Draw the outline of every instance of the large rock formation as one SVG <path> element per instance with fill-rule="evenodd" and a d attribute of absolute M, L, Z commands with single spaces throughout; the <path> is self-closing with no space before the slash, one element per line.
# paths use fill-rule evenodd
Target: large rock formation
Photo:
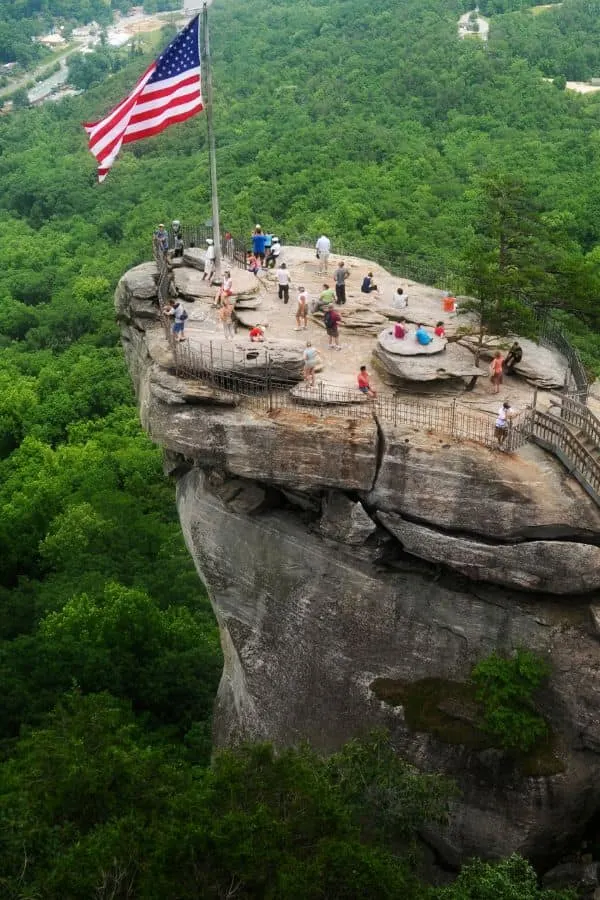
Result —
<path fill-rule="evenodd" d="M 154 441 L 166 450 L 168 467 L 177 479 L 177 505 L 186 542 L 211 597 L 220 629 L 225 662 L 215 712 L 215 738 L 220 744 L 244 737 L 268 738 L 282 745 L 306 738 L 325 751 L 377 725 L 388 728 L 399 751 L 423 769 L 446 772 L 457 780 L 462 792 L 447 834 L 431 838 L 457 855 L 523 853 L 539 856 L 558 850 L 592 815 L 600 800 L 600 664 L 597 609 L 587 609 L 599 582 L 600 510 L 557 460 L 532 445 L 516 454 L 501 454 L 472 443 L 377 421 L 373 414 L 348 419 L 325 407 L 320 415 L 301 406 L 282 409 L 238 399 L 217 387 L 173 377 L 173 361 L 153 306 L 153 271 L 147 265 L 125 275 L 115 297 L 126 355 L 138 397 L 142 423 Z M 553 732 L 548 745 L 525 758 L 510 760 L 477 728 L 477 710 L 467 684 L 472 665 L 494 650 L 507 654 L 523 645 L 550 659 L 553 675 L 539 702 Z"/>

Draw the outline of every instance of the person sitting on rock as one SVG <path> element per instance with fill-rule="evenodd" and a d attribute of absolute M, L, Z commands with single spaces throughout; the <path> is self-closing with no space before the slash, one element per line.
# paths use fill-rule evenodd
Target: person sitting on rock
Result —
<path fill-rule="evenodd" d="M 402 287 L 398 287 L 394 293 L 392 299 L 392 307 L 396 309 L 405 309 L 408 305 L 408 295 L 404 291 Z"/>
<path fill-rule="evenodd" d="M 373 279 L 373 272 L 369 272 L 363 279 L 361 286 L 361 292 L 367 294 L 377 292 L 378 288 Z"/>
<path fill-rule="evenodd" d="M 265 266 L 267 269 L 275 267 L 281 254 L 281 246 L 279 237 L 273 236 L 270 248 L 266 251 Z"/>
<path fill-rule="evenodd" d="M 515 341 L 510 348 L 508 353 L 504 361 L 504 374 L 512 374 L 515 366 L 516 365 L 521 362 L 523 355 L 523 351 L 519 343 Z"/>
<path fill-rule="evenodd" d="M 370 385 L 370 379 L 369 374 L 365 365 L 361 365 L 357 378 L 358 389 L 361 393 L 365 394 L 374 399 L 377 395 Z"/>
<path fill-rule="evenodd" d="M 312 312 L 314 312 L 326 309 L 335 302 L 336 296 L 334 291 L 328 284 L 324 283 L 323 286 L 323 290 L 319 296 L 318 300 L 315 303 Z"/>
<path fill-rule="evenodd" d="M 250 330 L 249 336 L 250 342 L 264 342 L 265 339 L 264 334 L 264 327 L 258 323 L 254 328 Z"/>
<path fill-rule="evenodd" d="M 260 263 L 258 259 L 251 251 L 248 255 L 247 264 L 248 270 L 256 276 L 258 277 L 258 274 L 260 270 Z"/>
<path fill-rule="evenodd" d="M 434 330 L 434 335 L 440 338 L 445 338 L 445 329 L 443 321 L 438 321 Z"/>
<path fill-rule="evenodd" d="M 433 339 L 431 335 L 426 331 L 423 323 L 419 323 L 417 329 L 415 333 L 415 337 L 418 343 L 423 346 L 427 346 L 431 343 Z"/>
<path fill-rule="evenodd" d="M 222 284 L 217 290 L 215 297 L 215 306 L 220 307 L 222 303 L 229 301 L 233 293 L 232 287 L 233 281 L 229 270 L 225 270 Z"/>
<path fill-rule="evenodd" d="M 406 325 L 406 318 L 402 317 L 396 322 L 394 326 L 393 333 L 395 339 L 404 339 L 408 332 Z"/>

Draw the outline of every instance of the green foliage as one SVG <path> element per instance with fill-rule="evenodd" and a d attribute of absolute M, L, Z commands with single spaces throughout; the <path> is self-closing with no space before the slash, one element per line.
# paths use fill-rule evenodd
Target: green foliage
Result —
<path fill-rule="evenodd" d="M 534 702 L 535 694 L 541 684 L 550 675 L 550 668 L 546 661 L 527 650 L 517 650 L 511 658 L 504 658 L 494 653 L 479 662 L 472 671 L 471 677 L 477 688 L 476 697 L 484 706 L 483 726 L 506 750 L 527 752 L 542 738 L 547 734 L 547 726 L 543 717 L 536 712 Z"/>
<path fill-rule="evenodd" d="M 537 876 L 532 867 L 523 859 L 515 854 L 507 859 L 496 863 L 492 863 L 476 860 L 465 866 L 457 879 L 451 886 L 436 892 L 436 900 L 575 900 L 575 892 L 566 891 L 543 890 L 538 887 Z"/>

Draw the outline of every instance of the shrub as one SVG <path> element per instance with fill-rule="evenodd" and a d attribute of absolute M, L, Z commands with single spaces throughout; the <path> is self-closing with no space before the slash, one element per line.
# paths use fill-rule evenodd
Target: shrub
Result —
<path fill-rule="evenodd" d="M 547 725 L 544 719 L 535 709 L 534 696 L 542 681 L 548 677 L 550 670 L 548 663 L 537 655 L 527 650 L 517 650 L 512 658 L 504 658 L 494 653 L 479 662 L 472 671 L 471 677 L 477 689 L 476 698 L 484 707 L 482 728 L 499 742 L 500 746 L 509 751 L 527 752 L 542 738 L 547 734 Z"/>

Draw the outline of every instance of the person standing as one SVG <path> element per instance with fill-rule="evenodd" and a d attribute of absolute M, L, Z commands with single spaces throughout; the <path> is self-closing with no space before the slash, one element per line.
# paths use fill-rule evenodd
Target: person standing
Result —
<path fill-rule="evenodd" d="M 185 328 L 185 322 L 188 318 L 188 314 L 180 300 L 177 300 L 165 310 L 166 314 L 174 317 L 174 321 L 172 331 L 176 342 L 180 342 L 185 340 L 184 330 Z"/>
<path fill-rule="evenodd" d="M 308 296 L 304 286 L 299 286 L 297 300 L 296 323 L 296 331 L 307 329 L 308 301 Z"/>
<path fill-rule="evenodd" d="M 318 360 L 318 351 L 312 346 L 311 341 L 307 341 L 305 350 L 303 352 L 304 369 L 303 374 L 304 380 L 309 383 L 311 387 L 315 387 L 315 370 Z"/>
<path fill-rule="evenodd" d="M 261 226 L 257 224 L 252 237 L 252 249 L 255 257 L 260 260 L 261 265 L 263 265 L 265 260 L 266 236 L 262 231 Z"/>
<path fill-rule="evenodd" d="M 204 270 L 202 280 L 208 279 L 211 283 L 215 269 L 215 251 L 213 239 L 206 239 L 207 248 L 205 253 L 204 262 Z"/>
<path fill-rule="evenodd" d="M 493 394 L 499 394 L 499 388 L 503 381 L 503 365 L 504 363 L 501 351 L 497 349 L 490 364 L 490 376 L 493 387 Z"/>
<path fill-rule="evenodd" d="M 223 327 L 224 335 L 227 340 L 235 338 L 235 331 L 233 321 L 233 306 L 231 303 L 229 298 L 225 298 L 222 306 L 219 312 L 219 317 Z"/>
<path fill-rule="evenodd" d="M 328 263 L 331 247 L 331 243 L 328 237 L 327 238 L 324 234 L 320 236 L 315 245 L 316 249 L 317 257 L 319 260 L 319 274 L 327 274 Z"/>
<path fill-rule="evenodd" d="M 338 351 L 342 349 L 339 343 L 339 331 L 338 326 L 341 321 L 341 317 L 338 311 L 333 306 L 329 306 L 325 311 L 324 316 L 324 322 L 329 340 L 329 349 L 337 350 Z"/>
<path fill-rule="evenodd" d="M 500 408 L 498 414 L 495 424 L 495 434 L 500 448 L 502 448 L 507 437 L 510 427 L 510 421 L 514 415 L 514 411 L 511 407 L 509 402 L 505 401 Z"/>
<path fill-rule="evenodd" d="M 340 261 L 334 273 L 335 282 L 336 302 L 339 305 L 344 305 L 346 302 L 346 281 L 350 276 L 350 271 L 345 266 L 344 261 Z"/>
<path fill-rule="evenodd" d="M 280 300 L 283 299 L 285 305 L 289 300 L 289 294 L 290 274 L 284 261 L 277 270 L 278 292 L 278 296 Z"/>
<path fill-rule="evenodd" d="M 169 248 L 169 236 L 164 224 L 160 222 L 154 234 L 159 249 L 163 256 L 167 255 Z"/>

